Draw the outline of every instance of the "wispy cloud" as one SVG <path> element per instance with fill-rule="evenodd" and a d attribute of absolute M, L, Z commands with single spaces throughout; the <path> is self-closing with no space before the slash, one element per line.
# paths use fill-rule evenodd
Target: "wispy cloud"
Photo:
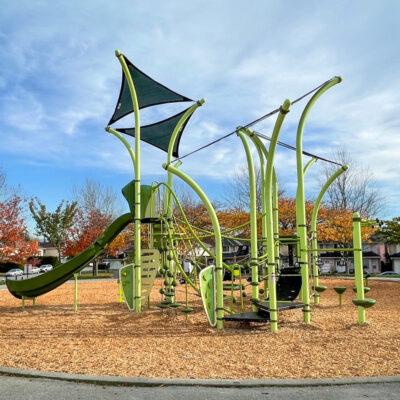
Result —
<path fill-rule="evenodd" d="M 0 16 L 0 147 L 0 154 L 41 164 L 44 160 L 55 169 L 68 165 L 84 174 L 86 170 L 97 171 L 98 180 L 106 170 L 128 175 L 132 172 L 130 161 L 121 145 L 103 130 L 113 110 L 119 89 L 121 72 L 113 53 L 115 48 L 123 50 L 132 61 L 157 80 L 193 98 L 206 97 L 206 103 L 192 119 L 182 140 L 181 152 L 185 153 L 276 107 L 287 97 L 293 99 L 334 75 L 342 75 L 345 81 L 323 96 L 310 115 L 304 138 L 304 147 L 325 156 L 343 144 L 374 173 L 376 182 L 389 197 L 388 213 L 399 214 L 396 183 L 400 177 L 396 152 L 400 141 L 400 97 L 398 72 L 400 60 L 396 39 L 400 33 L 397 18 L 400 11 L 400 4 L 394 0 L 381 3 L 370 1 L 323 3 L 312 1 L 304 3 L 301 8 L 277 1 L 244 3 L 227 1 L 207 2 L 154 1 L 145 3 L 92 1 L 51 2 L 37 1 L 7 2 Z M 246 162 L 240 140 L 233 136 L 225 141 L 185 159 L 184 168 L 204 182 L 225 181 Z M 276 161 L 278 174 L 287 190 L 295 190 L 294 155 L 280 149 Z M 150 177 L 162 173 L 161 165 L 166 157 L 162 152 L 143 145 L 143 173 Z M 297 122 L 305 102 L 292 107 L 281 135 L 282 140 L 294 144 Z M 143 123 L 162 118 L 179 109 L 180 105 L 143 111 Z M 316 177 L 319 166 L 309 176 L 308 192 L 313 195 L 318 186 Z M 274 122 L 272 118 L 256 128 L 268 134 Z M 132 123 L 128 116 L 124 123 Z"/>

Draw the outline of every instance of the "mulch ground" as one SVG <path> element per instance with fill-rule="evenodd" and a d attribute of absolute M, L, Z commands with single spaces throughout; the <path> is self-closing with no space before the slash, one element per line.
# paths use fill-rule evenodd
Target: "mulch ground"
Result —
<path fill-rule="evenodd" d="M 73 284 L 67 284 L 37 299 L 37 306 L 22 308 L 21 301 L 14 298 L 6 291 L 0 291 L 0 365 L 9 367 L 88 374 L 131 376 L 197 378 L 305 378 L 392 375 L 400 375 L 400 284 L 392 282 L 370 281 L 371 292 L 367 295 L 377 300 L 376 306 L 367 311 L 368 324 L 361 326 L 356 325 L 357 312 L 351 302 L 353 281 L 327 279 L 321 282 L 330 288 L 322 296 L 321 305 L 313 308 L 311 326 L 302 324 L 302 310 L 285 311 L 280 314 L 280 330 L 278 334 L 270 334 L 269 325 L 241 325 L 225 322 L 225 332 L 219 333 L 209 327 L 199 298 L 191 293 L 190 304 L 196 310 L 187 317 L 178 309 L 160 310 L 154 306 L 139 315 L 129 312 L 124 305 L 118 303 L 117 282 L 79 282 L 80 308 L 78 314 L 73 311 Z M 342 307 L 338 307 L 337 296 L 332 287 L 336 285 L 347 287 Z M 153 303 L 160 301 L 158 281 L 152 292 Z M 178 302 L 184 300 L 184 286 L 178 286 L 177 291 Z"/>

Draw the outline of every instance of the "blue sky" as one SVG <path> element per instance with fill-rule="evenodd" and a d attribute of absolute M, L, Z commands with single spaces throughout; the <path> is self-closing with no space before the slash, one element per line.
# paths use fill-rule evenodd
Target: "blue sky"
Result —
<path fill-rule="evenodd" d="M 71 198 L 72 186 L 80 184 L 87 178 L 111 185 L 118 191 L 132 178 L 131 165 L 124 147 L 103 130 L 113 112 L 120 85 L 121 71 L 113 52 L 117 47 L 143 71 L 173 89 L 194 99 L 205 98 L 206 102 L 192 119 L 181 142 L 181 152 L 185 153 L 275 108 L 286 98 L 293 99 L 335 75 L 341 75 L 345 81 L 328 92 L 313 109 L 304 137 L 304 149 L 328 157 L 336 147 L 345 145 L 355 158 L 373 171 L 375 182 L 387 198 L 386 217 L 400 215 L 400 168 L 398 163 L 400 139 L 400 78 L 399 25 L 400 5 L 399 1 L 302 1 L 189 1 L 17 1 L 3 0 L 0 18 L 0 165 L 6 173 L 10 184 L 20 186 L 27 197 L 37 196 L 53 208 L 62 198 Z M 245 156 L 238 138 L 234 136 L 226 141 L 186 159 L 182 168 L 198 180 L 212 199 L 223 198 L 229 178 L 245 164 Z M 144 144 L 142 170 L 145 183 L 164 178 L 161 165 L 165 160 L 165 153 Z M 295 154 L 279 149 L 276 164 L 279 178 L 288 193 L 295 191 Z M 287 119 L 280 139 L 294 144 L 296 127 L 304 102 L 294 106 Z M 182 104 L 143 110 L 142 123 L 150 122 L 184 108 Z M 307 194 L 311 199 L 318 189 L 321 166 L 316 165 L 307 179 Z M 273 120 L 268 120 L 256 129 L 269 135 Z M 127 117 L 122 124 L 132 125 L 132 117 Z"/>

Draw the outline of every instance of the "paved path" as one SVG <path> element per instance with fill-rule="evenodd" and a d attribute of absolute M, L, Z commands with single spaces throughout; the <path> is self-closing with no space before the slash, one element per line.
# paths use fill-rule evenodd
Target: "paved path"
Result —
<path fill-rule="evenodd" d="M 104 400 L 174 400 L 178 399 L 203 400 L 209 399 L 216 400 L 254 400 L 258 399 L 267 400 L 358 400 L 375 399 L 400 400 L 400 383 L 357 384 L 344 386 L 303 387 L 285 387 L 245 388 L 241 389 L 227 388 L 181 387 L 137 387 L 124 387 L 98 386 L 90 384 L 65 382 L 52 380 L 0 376 L 0 400 L 7 400 L 95 400 L 99 399 Z"/>

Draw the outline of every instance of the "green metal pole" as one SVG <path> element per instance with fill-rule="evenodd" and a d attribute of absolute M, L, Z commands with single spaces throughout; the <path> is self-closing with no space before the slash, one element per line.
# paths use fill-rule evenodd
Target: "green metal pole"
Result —
<path fill-rule="evenodd" d="M 364 288 L 363 269 L 362 248 L 361 225 L 361 218 L 359 213 L 355 212 L 353 215 L 353 233 L 354 261 L 355 279 L 355 283 L 357 291 L 357 300 L 364 300 Z M 366 319 L 365 307 L 357 306 L 358 314 L 358 323 L 361 324 L 365 323 Z"/>
<path fill-rule="evenodd" d="M 317 160 L 316 158 L 311 158 L 306 164 L 303 169 L 303 175 L 307 175 L 306 174 L 310 168 Z"/>
<path fill-rule="evenodd" d="M 279 270 L 280 260 L 280 254 L 279 231 L 279 214 L 278 189 L 279 191 L 277 179 L 275 173 L 273 175 L 273 190 L 272 194 L 273 208 L 273 233 L 275 248 L 275 260 L 276 266 Z"/>
<path fill-rule="evenodd" d="M 313 164 L 317 161 L 317 159 L 313 157 L 307 162 L 303 169 L 303 176 L 305 176 L 308 171 Z M 300 253 L 300 247 L 299 240 L 296 244 L 296 249 L 297 257 L 299 257 Z M 299 298 L 302 302 L 302 288 L 300 291 Z M 296 199 L 297 197 L 297 192 L 296 194 Z M 297 189 L 298 191 L 298 188 Z"/>
<path fill-rule="evenodd" d="M 173 161 L 173 152 L 175 145 L 176 140 L 181 133 L 182 128 L 186 122 L 198 107 L 202 106 L 204 103 L 204 99 L 201 99 L 194 104 L 189 108 L 186 111 L 182 116 L 175 127 L 171 135 L 168 148 L 167 161 L 168 164 Z M 172 197 L 171 190 L 167 190 L 165 194 L 164 201 L 164 206 L 165 210 L 166 218 L 168 222 L 172 217 L 173 210 Z M 167 262 L 168 270 L 174 274 L 175 274 L 174 264 L 177 260 L 174 259 L 174 253 L 172 248 L 173 244 L 173 240 L 171 240 L 169 248 L 167 250 Z M 173 173 L 169 170 L 167 170 L 167 188 L 172 188 L 173 178 Z M 165 278 L 170 285 L 174 279 L 174 277 L 171 278 L 167 277 Z M 179 164 L 177 163 L 175 164 L 175 168 L 182 164 L 179 160 Z M 174 301 L 174 298 L 170 297 L 169 296 L 169 300 Z M 168 229 L 170 229 L 170 223 L 168 223 Z M 169 286 L 168 291 L 169 293 L 171 291 Z"/>
<path fill-rule="evenodd" d="M 312 107 L 320 96 L 331 87 L 341 82 L 341 77 L 334 77 L 320 88 L 312 97 L 307 104 L 301 116 L 297 130 L 296 141 L 297 178 L 297 182 L 298 186 L 296 196 L 296 217 L 297 233 L 299 237 L 299 248 L 300 252 L 299 257 L 299 263 L 301 268 L 302 284 L 302 300 L 304 304 L 303 310 L 304 318 L 304 322 L 308 324 L 311 322 L 311 313 L 309 295 L 309 282 L 308 259 L 307 227 L 306 224 L 305 200 L 304 177 L 302 154 L 303 150 L 302 143 L 304 128 L 306 119 Z"/>
<path fill-rule="evenodd" d="M 252 140 L 255 145 L 259 155 L 261 175 L 261 191 L 262 221 L 262 243 L 264 252 L 267 252 L 267 222 L 268 224 L 267 214 L 266 179 L 266 165 L 268 158 L 268 151 L 259 137 L 249 129 L 246 129 L 245 132 Z M 275 244 L 275 256 L 275 260 L 279 263 L 279 253 L 280 249 L 279 244 L 279 224 L 278 193 L 278 184 L 275 171 L 273 167 L 273 184 L 273 191 L 272 195 L 273 209 L 273 228 Z M 264 275 L 263 279 L 264 283 L 264 298 L 268 299 L 268 268 L 267 264 L 264 264 Z"/>
<path fill-rule="evenodd" d="M 110 133 L 119 139 L 124 145 L 128 151 L 129 154 L 133 164 L 135 176 L 136 176 L 136 169 L 135 156 L 134 151 L 129 143 L 122 134 L 109 126 L 104 129 L 109 133 Z"/>
<path fill-rule="evenodd" d="M 324 185 L 321 189 L 317 198 L 314 203 L 311 218 L 311 234 L 312 266 L 312 270 L 313 282 L 314 286 L 319 286 L 318 256 L 318 247 L 317 226 L 317 222 L 318 214 L 321 204 L 323 197 L 328 189 L 335 180 L 343 173 L 348 169 L 348 165 L 342 165 L 336 172 L 332 174 Z M 314 297 L 314 304 L 318 305 L 320 298 L 320 294 L 315 290 Z"/>
<path fill-rule="evenodd" d="M 197 194 L 205 205 L 211 220 L 214 232 L 215 244 L 215 261 L 216 291 L 217 328 L 219 330 L 223 329 L 224 306 L 223 301 L 223 277 L 222 254 L 222 239 L 219 222 L 215 211 L 210 201 L 199 185 L 186 174 L 170 164 L 163 164 L 163 168 L 177 176 L 189 185 Z"/>
<path fill-rule="evenodd" d="M 266 210 L 267 218 L 267 251 L 268 278 L 269 300 L 271 331 L 276 333 L 278 330 L 278 314 L 277 305 L 276 282 L 276 278 L 275 249 L 273 233 L 273 198 L 272 194 L 273 188 L 273 171 L 274 157 L 281 127 L 285 117 L 289 110 L 291 102 L 286 99 L 280 109 L 273 131 L 269 147 L 266 172 L 266 202 L 267 206 Z"/>
<path fill-rule="evenodd" d="M 140 148 L 140 114 L 138 100 L 135 87 L 128 67 L 122 53 L 117 50 L 115 53 L 122 67 L 124 75 L 128 84 L 133 106 L 135 122 L 135 197 L 134 234 L 134 288 L 135 312 L 140 313 L 141 311 L 141 185 L 140 181 L 141 177 Z"/>
<path fill-rule="evenodd" d="M 257 231 L 257 212 L 256 189 L 256 179 L 253 159 L 248 141 L 246 135 L 242 130 L 238 130 L 237 134 L 241 140 L 245 150 L 248 170 L 249 180 L 250 202 L 250 228 L 251 244 L 250 253 L 251 259 L 250 263 L 251 271 L 252 299 L 257 301 L 259 297 L 258 284 L 259 286 L 258 277 L 258 254 Z"/>

